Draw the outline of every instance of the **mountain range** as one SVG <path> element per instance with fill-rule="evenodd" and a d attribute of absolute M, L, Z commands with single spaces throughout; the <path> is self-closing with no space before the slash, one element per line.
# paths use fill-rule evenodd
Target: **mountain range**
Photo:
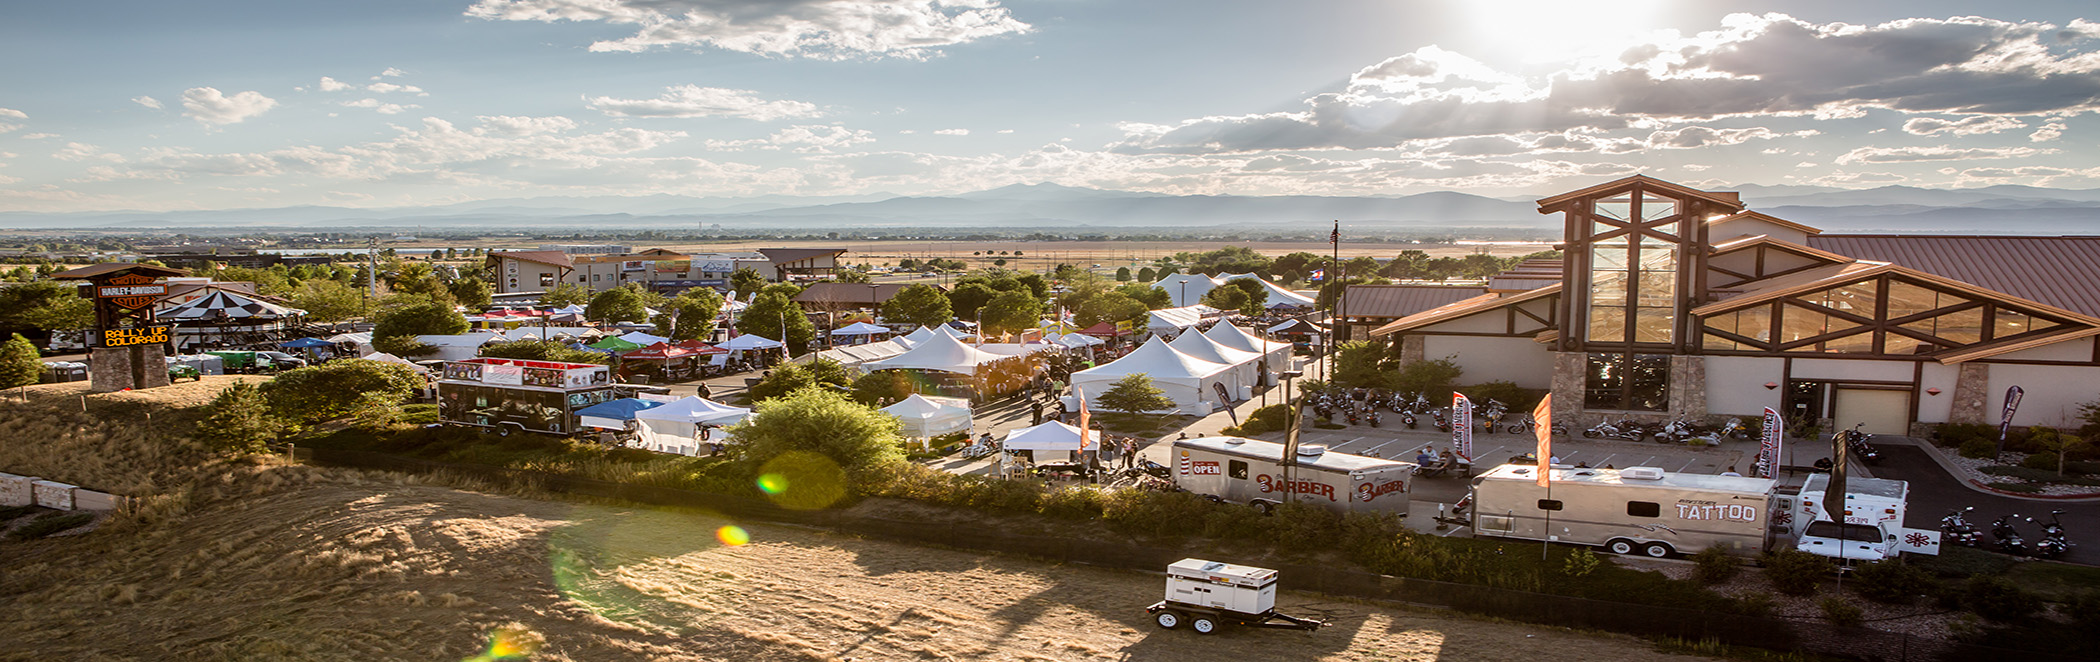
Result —
<path fill-rule="evenodd" d="M 879 193 L 849 196 L 710 198 L 665 195 L 511 198 L 423 207 L 361 208 L 315 206 L 170 212 L 128 211 L 58 213 L 0 212 L 0 229 L 264 229 L 419 228 L 435 230 L 574 227 L 678 230 L 717 226 L 729 231 L 906 228 L 1060 229 L 1076 231 L 1145 228 L 1164 230 L 1272 228 L 1339 221 L 1363 231 L 1423 232 L 1472 229 L 1557 233 L 1559 218 L 1539 215 L 1531 198 L 1499 199 L 1452 191 L 1386 197 L 1179 195 L 1106 190 L 1046 184 L 1017 185 L 947 196 L 901 196 Z M 2079 234 L 2100 232 L 2100 189 L 2061 189 L 2008 185 L 1963 189 L 1931 189 L 1897 186 L 1850 190 L 1824 187 L 1744 185 L 1717 189 L 1741 191 L 1750 208 L 1834 232 Z"/>

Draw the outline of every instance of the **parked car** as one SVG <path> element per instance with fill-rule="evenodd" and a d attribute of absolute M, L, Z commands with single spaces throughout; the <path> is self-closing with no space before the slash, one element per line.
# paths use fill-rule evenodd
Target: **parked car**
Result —
<path fill-rule="evenodd" d="M 268 362 L 278 369 L 285 370 L 305 367 L 309 364 L 306 359 L 286 353 L 277 351 L 257 351 L 257 355 L 268 360 Z"/>

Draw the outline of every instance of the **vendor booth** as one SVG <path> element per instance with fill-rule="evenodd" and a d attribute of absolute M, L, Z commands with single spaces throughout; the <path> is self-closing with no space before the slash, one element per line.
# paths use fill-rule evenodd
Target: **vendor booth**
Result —
<path fill-rule="evenodd" d="M 1232 366 L 1206 361 L 1176 350 L 1160 337 L 1154 337 L 1130 354 L 1104 365 L 1073 373 L 1071 377 L 1072 388 L 1079 390 L 1088 402 L 1095 402 L 1120 379 L 1133 374 L 1144 374 L 1173 401 L 1181 414 L 1208 415 L 1220 404 L 1216 390 L 1221 385 L 1230 385 L 1231 377 L 1226 374 Z"/>
<path fill-rule="evenodd" d="M 689 396 L 660 406 L 635 412 L 638 445 L 647 450 L 691 456 L 698 455 L 708 444 L 723 443 L 729 441 L 721 429 L 742 421 L 752 413 L 750 409 L 726 405 L 697 397 Z"/>
<path fill-rule="evenodd" d="M 619 398 L 585 408 L 577 411 L 579 426 L 587 428 L 594 428 L 619 432 L 634 432 L 635 426 L 636 414 L 641 411 L 663 406 L 665 402 L 632 398 Z"/>
<path fill-rule="evenodd" d="M 901 401 L 881 410 L 897 417 L 902 422 L 901 435 L 912 438 L 928 438 L 956 432 L 969 432 L 973 423 L 973 412 L 967 400 L 952 398 L 930 397 L 914 394 Z"/>

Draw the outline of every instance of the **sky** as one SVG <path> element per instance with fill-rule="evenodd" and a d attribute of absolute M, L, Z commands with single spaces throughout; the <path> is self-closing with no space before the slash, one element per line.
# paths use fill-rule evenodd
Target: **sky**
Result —
<path fill-rule="evenodd" d="M 1175 194 L 1397 196 L 1445 189 L 1492 196 L 1550 195 L 1638 172 L 1691 185 L 2100 187 L 2100 8 L 2077 2 L 1582 0 L 365 0 L 7 3 L 0 10 L 0 211 L 179 210 L 298 206 L 397 207 L 550 196 L 757 196 L 940 195 L 1034 183 Z"/>

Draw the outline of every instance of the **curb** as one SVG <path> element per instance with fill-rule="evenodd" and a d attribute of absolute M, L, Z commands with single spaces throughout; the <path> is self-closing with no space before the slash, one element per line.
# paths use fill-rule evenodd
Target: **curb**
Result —
<path fill-rule="evenodd" d="M 2049 495 L 2015 492 L 1991 487 L 1975 479 L 1968 479 L 1967 483 L 1971 484 L 1972 488 L 2004 496 L 2033 500 L 2061 501 L 2070 502 L 2100 502 L 2100 494 L 2093 493 L 2062 495 Z"/>
<path fill-rule="evenodd" d="M 2017 499 L 2044 502 L 2100 502 L 2100 493 L 2095 493 L 2068 495 L 2040 495 L 2007 491 L 1989 487 L 1979 480 L 1967 477 L 1967 472 L 1952 464 L 1936 446 L 1928 441 L 1907 437 L 1901 437 L 1905 442 L 1922 450 L 1951 477 L 1955 478 L 1959 484 L 1981 493 Z"/>

